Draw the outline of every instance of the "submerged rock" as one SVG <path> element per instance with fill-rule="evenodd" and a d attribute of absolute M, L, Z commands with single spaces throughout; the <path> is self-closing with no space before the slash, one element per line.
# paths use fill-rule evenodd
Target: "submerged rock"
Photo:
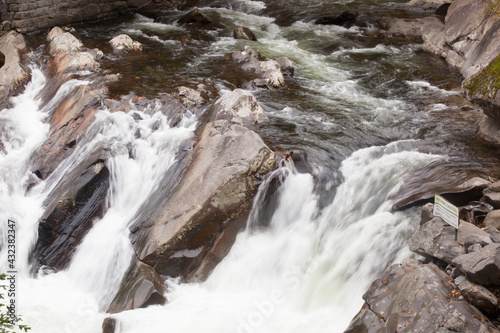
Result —
<path fill-rule="evenodd" d="M 354 318 L 345 332 L 349 333 L 362 332 L 368 333 L 383 332 L 464 332 L 472 333 L 483 332 L 499 332 L 497 328 L 478 310 L 467 302 L 460 300 L 460 292 L 454 288 L 451 278 L 435 264 L 424 264 L 415 260 L 408 260 L 400 264 L 394 265 L 372 284 L 363 297 L 365 302 L 361 310 Z"/>
<path fill-rule="evenodd" d="M 196 8 L 178 20 L 177 24 L 189 27 L 191 29 L 211 29 L 215 28 L 214 22 L 210 17 L 200 10 Z"/>
<path fill-rule="evenodd" d="M 257 41 L 257 39 L 253 32 L 249 29 L 245 27 L 236 27 L 233 31 L 233 37 L 237 39 L 244 39 L 253 41 Z"/>
<path fill-rule="evenodd" d="M 241 218 L 247 214 L 251 206 L 251 201 L 261 177 L 269 171 L 274 163 L 274 155 L 257 134 L 249 128 L 268 119 L 253 95 L 244 90 L 236 90 L 225 95 L 217 101 L 205 116 L 207 122 L 199 131 L 199 140 L 194 149 L 191 160 L 184 175 L 172 192 L 160 201 L 148 217 L 132 229 L 132 238 L 139 260 L 151 266 L 162 275 L 182 278 L 186 280 L 197 280 L 206 278 L 215 265 L 224 257 L 234 241 L 237 231 L 241 226 Z"/>
<path fill-rule="evenodd" d="M 333 16 L 325 16 L 320 18 L 315 21 L 315 24 L 322 25 L 334 25 L 346 27 L 350 27 L 354 25 L 356 22 L 357 16 L 360 14 L 349 11 L 345 11 L 340 14 L 341 15 Z"/>

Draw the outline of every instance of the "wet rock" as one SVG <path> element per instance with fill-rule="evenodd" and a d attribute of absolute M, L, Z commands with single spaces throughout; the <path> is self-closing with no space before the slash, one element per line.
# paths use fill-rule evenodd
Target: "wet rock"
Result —
<path fill-rule="evenodd" d="M 116 318 L 110 317 L 108 317 L 104 319 L 102 326 L 102 333 L 117 333 L 118 331 L 118 322 Z"/>
<path fill-rule="evenodd" d="M 496 146 L 500 146 L 500 123 L 486 115 L 480 120 L 480 121 L 476 129 L 476 136 L 483 141 L 489 145 Z"/>
<path fill-rule="evenodd" d="M 286 71 L 287 74 L 293 73 L 293 68 L 289 59 L 284 57 L 279 58 L 279 62 L 275 60 L 267 60 L 255 49 L 249 46 L 245 46 L 241 51 L 238 51 L 231 54 L 231 59 L 240 63 L 242 62 L 241 69 L 255 74 L 257 78 L 251 81 L 253 85 L 259 87 L 266 87 L 272 89 L 285 87 L 285 80 L 283 75 L 282 68 Z"/>
<path fill-rule="evenodd" d="M 468 279 L 476 283 L 486 286 L 491 285 L 500 286 L 500 244 L 495 243 L 484 247 L 481 251 L 466 254 L 459 256 L 452 261 L 453 264 L 468 277 Z"/>
<path fill-rule="evenodd" d="M 245 46 L 241 51 L 237 51 L 230 54 L 232 59 L 233 60 L 240 63 L 249 62 L 253 60 L 261 61 L 265 61 L 266 59 L 265 57 L 260 54 L 257 50 L 249 46 Z"/>
<path fill-rule="evenodd" d="M 58 271 L 66 268 L 76 248 L 80 243 L 84 236 L 92 226 L 94 218 L 102 216 L 104 207 L 104 202 L 109 186 L 109 172 L 103 162 L 99 161 L 89 167 L 77 178 L 65 187 L 66 191 L 61 195 L 52 196 L 38 226 L 38 239 L 32 255 L 36 259 L 35 270 L 44 265 Z"/>
<path fill-rule="evenodd" d="M 492 227 L 497 229 L 498 231 L 500 228 L 500 210 L 493 210 L 487 214 L 485 219 L 484 222 L 483 222 L 486 227 Z"/>
<path fill-rule="evenodd" d="M 33 154 L 32 161 L 33 161 L 32 168 L 37 171 L 42 179 L 47 179 L 62 161 L 71 155 L 76 146 L 86 135 L 87 131 L 94 120 L 96 109 L 107 94 L 107 89 L 96 81 L 94 85 L 83 85 L 76 88 L 73 93 L 69 95 L 56 107 L 49 120 L 51 129 L 51 133 L 49 137 L 37 151 Z M 96 150 L 93 154 L 91 162 L 101 158 L 102 151 Z M 68 145 L 70 142 L 75 144 Z"/>
<path fill-rule="evenodd" d="M 56 74 L 60 75 L 68 72 L 83 71 L 96 71 L 99 69 L 100 65 L 97 59 L 101 56 L 102 52 L 96 49 L 97 50 L 84 51 L 84 47 L 80 40 L 79 40 L 69 32 L 65 32 L 57 26 L 51 30 L 47 36 L 47 40 L 49 44 L 49 54 L 53 56 L 52 65 L 55 69 Z M 58 84 L 62 84 L 62 82 L 58 82 Z M 61 80 L 64 81 L 63 77 Z"/>
<path fill-rule="evenodd" d="M 458 256 L 465 254 L 465 250 L 462 245 L 467 237 L 471 235 L 476 235 L 482 238 L 490 238 L 487 233 L 475 226 L 464 221 L 460 222 L 457 241 L 455 238 L 455 228 L 449 225 L 440 218 L 436 217 L 431 220 L 420 227 L 412 236 L 408 241 L 408 245 L 411 251 L 427 257 L 431 257 L 436 258 L 449 264 Z"/>
<path fill-rule="evenodd" d="M 70 55 L 62 53 L 57 54 L 54 58 L 54 62 L 57 68 L 57 73 L 62 73 L 66 71 L 97 71 L 101 65 L 97 62 L 95 57 L 89 52 L 77 52 Z"/>
<path fill-rule="evenodd" d="M 3 56 L 4 61 L 0 69 L 0 109 L 3 108 L 4 103 L 6 103 L 9 97 L 17 91 L 29 78 L 29 73 L 22 61 L 22 55 L 27 49 L 24 37 L 20 34 L 14 31 L 11 31 L 0 37 L 0 52 Z"/>
<path fill-rule="evenodd" d="M 178 88 L 178 95 L 181 96 L 181 99 L 184 104 L 188 106 L 194 106 L 203 104 L 207 101 L 203 98 L 201 92 L 198 91 L 194 89 L 182 86 Z"/>
<path fill-rule="evenodd" d="M 233 31 L 233 37 L 236 39 L 244 39 L 253 41 L 257 41 L 257 39 L 253 32 L 248 29 L 249 28 L 243 27 L 236 27 Z"/>
<path fill-rule="evenodd" d="M 138 51 L 142 51 L 142 44 L 136 41 L 132 41 L 134 40 L 129 36 L 125 34 L 120 34 L 109 41 L 112 47 L 114 52 L 123 52 Z"/>
<path fill-rule="evenodd" d="M 345 11 L 340 14 L 341 15 L 333 16 L 325 16 L 320 18 L 315 21 L 316 24 L 321 25 L 334 25 L 346 27 L 350 27 L 354 25 L 356 22 L 357 16 L 360 14 L 349 11 Z"/>
<path fill-rule="evenodd" d="M 495 182 L 497 183 L 492 184 L 487 188 L 483 190 L 484 198 L 485 202 L 486 202 L 491 205 L 496 209 L 500 209 L 500 182 Z"/>
<path fill-rule="evenodd" d="M 345 332 L 349 333 L 362 332 L 368 333 L 383 332 L 481 332 L 498 332 L 497 328 L 478 310 L 467 302 L 460 300 L 460 293 L 454 289 L 449 276 L 437 266 L 433 264 L 424 264 L 415 260 L 409 260 L 399 264 L 394 265 L 372 284 L 363 297 L 365 302 L 361 310 L 354 318 Z"/>
<path fill-rule="evenodd" d="M 196 8 L 178 20 L 178 24 L 186 26 L 192 29 L 214 29 L 214 23 L 210 17 L 197 8 Z"/>
<path fill-rule="evenodd" d="M 48 36 L 52 36 L 49 40 L 49 44 L 48 51 L 50 55 L 54 56 L 61 53 L 67 53 L 65 54 L 75 53 L 83 50 L 83 43 L 69 32 L 62 32 L 59 27 L 54 27 L 51 31 Z"/>
<path fill-rule="evenodd" d="M 137 308 L 144 308 L 150 305 L 164 304 L 166 301 L 165 295 L 166 291 L 163 280 L 159 274 L 150 266 L 139 261 L 133 260 L 135 261 L 131 266 L 122 281 L 121 285 L 117 294 L 107 310 L 108 313 L 116 313 Z"/>
<path fill-rule="evenodd" d="M 454 282 L 464 297 L 473 305 L 481 311 L 491 316 L 493 316 L 497 314 L 500 308 L 499 307 L 498 300 L 493 293 L 486 288 L 468 281 L 466 277 L 462 275 L 456 278 Z"/>
<path fill-rule="evenodd" d="M 286 57 L 280 57 L 275 59 L 275 61 L 279 64 L 282 74 L 288 76 L 293 76 L 294 72 L 294 69 L 292 61 Z"/>
<path fill-rule="evenodd" d="M 209 269 L 220 259 L 220 254 L 234 242 L 235 233 L 228 232 L 223 236 L 226 229 L 232 227 L 241 228 L 240 220 L 249 212 L 251 201 L 261 177 L 268 172 L 274 163 L 274 155 L 257 134 L 249 128 L 260 122 L 266 121 L 266 116 L 254 97 L 248 91 L 236 90 L 219 99 L 205 115 L 205 125 L 199 129 L 199 139 L 193 150 L 192 159 L 187 167 L 184 175 L 173 190 L 170 195 L 160 200 L 149 216 L 132 228 L 132 238 L 139 260 L 151 266 L 162 275 L 181 277 L 185 279 L 202 276 L 206 277 L 209 272 L 205 271 L 200 273 L 200 265 L 207 260 L 211 261 Z"/>
<path fill-rule="evenodd" d="M 420 225 L 422 225 L 426 223 L 434 218 L 433 214 L 434 204 L 432 203 L 427 203 L 422 207 L 421 214 Z"/>

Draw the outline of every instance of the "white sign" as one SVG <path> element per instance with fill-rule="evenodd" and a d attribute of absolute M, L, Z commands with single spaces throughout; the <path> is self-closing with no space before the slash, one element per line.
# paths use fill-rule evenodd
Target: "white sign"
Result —
<path fill-rule="evenodd" d="M 458 230 L 459 220 L 459 209 L 439 195 L 435 195 L 435 200 L 433 212 L 433 216 L 441 217 L 445 222 L 454 227 Z"/>

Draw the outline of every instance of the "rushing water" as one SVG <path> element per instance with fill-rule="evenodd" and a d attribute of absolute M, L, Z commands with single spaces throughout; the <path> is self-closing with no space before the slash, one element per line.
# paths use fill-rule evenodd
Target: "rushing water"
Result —
<path fill-rule="evenodd" d="M 235 0 L 198 3 L 204 12 L 220 21 L 224 27 L 213 31 L 190 31 L 175 24 L 185 10 L 158 12 L 156 20 L 139 15 L 128 21 L 77 29 L 85 45 L 109 51 L 106 41 L 119 33 L 127 33 L 144 44 L 144 52 L 118 57 L 109 55 L 101 62 L 105 69 L 123 74 L 123 79 L 111 91 L 117 96 L 131 92 L 153 98 L 161 92 L 172 92 L 181 85 L 212 84 L 222 93 L 244 84 L 241 73 L 223 57 L 249 43 L 268 58 L 287 56 L 294 62 L 295 76 L 287 79 L 287 89 L 277 91 L 259 90 L 253 91 L 271 119 L 259 132 L 272 148 L 294 151 L 308 160 L 299 166 L 289 162 L 273 172 L 259 189 L 247 227 L 239 234 L 232 250 L 204 283 L 189 284 L 169 280 L 168 304 L 118 313 L 120 332 L 304 332 L 342 332 L 363 303 L 361 297 L 371 282 L 391 264 L 409 255 L 405 242 L 418 225 L 418 208 L 393 213 L 391 209 L 401 186 L 421 176 L 420 182 L 441 180 L 447 184 L 468 175 L 492 175 L 499 158 L 474 140 L 474 126 L 480 115 L 477 111 L 465 111 L 457 106 L 459 82 L 456 73 L 437 58 L 424 54 L 416 43 L 389 44 L 376 35 L 377 22 L 388 16 L 404 16 L 402 3 L 382 3 L 358 0 L 331 3 L 319 0 L 278 2 Z M 1 141 L 5 149 L 0 155 L 0 218 L 15 220 L 18 226 L 19 311 L 34 332 L 100 332 L 105 308 L 113 297 L 133 255 L 127 229 L 169 169 L 181 144 L 192 136 L 198 120 L 189 114 L 174 128 L 158 109 L 112 113 L 102 107 L 85 139 L 80 141 L 73 154 L 46 180 L 26 191 L 31 181 L 29 158 L 48 136 L 49 128 L 44 121 L 58 101 L 87 80 L 71 80 L 43 107 L 37 96 L 46 83 L 41 70 L 33 69 L 32 80 L 24 93 L 12 100 L 14 107 L 0 112 Z M 66 173 L 99 146 L 110 152 L 105 165 L 110 171 L 110 188 L 107 194 L 105 212 L 79 246 L 68 269 L 59 273 L 41 272 L 37 278 L 28 277 L 28 254 L 36 238 L 37 222 L 43 212 L 43 201 Z M 335 13 L 346 8 L 359 11 L 365 26 L 348 28 L 313 25 L 314 19 L 323 14 Z M 243 25 L 256 33 L 258 43 L 232 39 L 232 27 Z M 268 201 L 262 201 L 272 178 L 280 178 L 281 185 Z M 1 247 L 0 267 L 6 268 L 5 246 Z M 0 239 L 7 240 L 7 228 L 0 226 Z"/>

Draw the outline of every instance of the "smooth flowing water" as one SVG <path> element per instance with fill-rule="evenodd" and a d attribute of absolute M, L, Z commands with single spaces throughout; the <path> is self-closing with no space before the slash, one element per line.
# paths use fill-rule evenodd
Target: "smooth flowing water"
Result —
<path fill-rule="evenodd" d="M 301 1 L 271 2 L 236 0 L 213 2 L 197 2 L 203 11 L 220 22 L 223 27 L 212 31 L 190 31 L 174 23 L 188 10 L 172 10 L 156 13 L 156 20 L 140 15 L 123 22 L 77 28 L 84 45 L 110 51 L 106 42 L 119 33 L 126 33 L 145 45 L 143 52 L 122 56 L 106 56 L 101 64 L 107 70 L 124 74 L 121 81 L 110 88 L 115 97 L 129 93 L 151 97 L 163 92 L 174 92 L 180 85 L 213 84 L 222 94 L 244 84 L 245 77 L 223 57 L 249 44 L 268 58 L 286 56 L 294 62 L 295 76 L 287 79 L 287 88 L 279 91 L 253 90 L 271 121 L 259 131 L 271 147 L 305 156 L 306 163 L 289 162 L 273 172 L 259 190 L 246 228 L 239 234 L 231 251 L 204 283 L 182 284 L 169 279 L 168 304 L 116 314 L 123 333 L 144 332 L 342 332 L 362 305 L 362 296 L 371 282 L 390 265 L 410 255 L 405 243 L 418 224 L 419 208 L 391 212 L 402 185 L 430 182 L 454 183 L 469 175 L 496 176 L 497 156 L 474 139 L 474 131 L 480 112 L 460 109 L 459 76 L 439 59 L 422 52 L 418 44 L 406 43 L 391 44 L 376 36 L 377 24 L 385 18 L 406 15 L 402 3 Z M 60 88 L 54 99 L 42 107 L 38 97 L 46 82 L 42 72 L 34 67 L 32 80 L 23 94 L 13 99 L 13 108 L 0 111 L 1 140 L 5 149 L 0 155 L 0 218 L 16 220 L 18 229 L 19 311 L 34 332 L 100 332 L 103 319 L 109 315 L 102 312 L 112 299 L 133 255 L 128 228 L 168 171 L 181 144 L 193 135 L 198 120 L 189 114 L 174 128 L 158 109 L 111 113 L 105 107 L 98 111 L 94 125 L 72 154 L 48 179 L 28 189 L 31 154 L 46 140 L 50 129 L 44 121 L 57 101 L 88 80 L 72 80 Z M 28 276 L 28 254 L 33 245 L 45 198 L 71 168 L 98 147 L 104 146 L 110 151 L 105 165 L 110 171 L 110 188 L 107 194 L 105 214 L 86 235 L 67 270 L 55 273 L 43 271 L 35 278 Z M 313 22 L 318 16 L 348 9 L 359 12 L 366 24 L 360 27 L 317 26 Z M 243 25 L 256 33 L 259 42 L 238 41 L 231 37 L 233 27 Z M 281 186 L 267 201 L 263 200 L 273 178 L 280 179 Z M 1 246 L 0 267 L 7 268 L 5 246 Z M 7 228 L 1 225 L 0 240 L 7 240 Z"/>

